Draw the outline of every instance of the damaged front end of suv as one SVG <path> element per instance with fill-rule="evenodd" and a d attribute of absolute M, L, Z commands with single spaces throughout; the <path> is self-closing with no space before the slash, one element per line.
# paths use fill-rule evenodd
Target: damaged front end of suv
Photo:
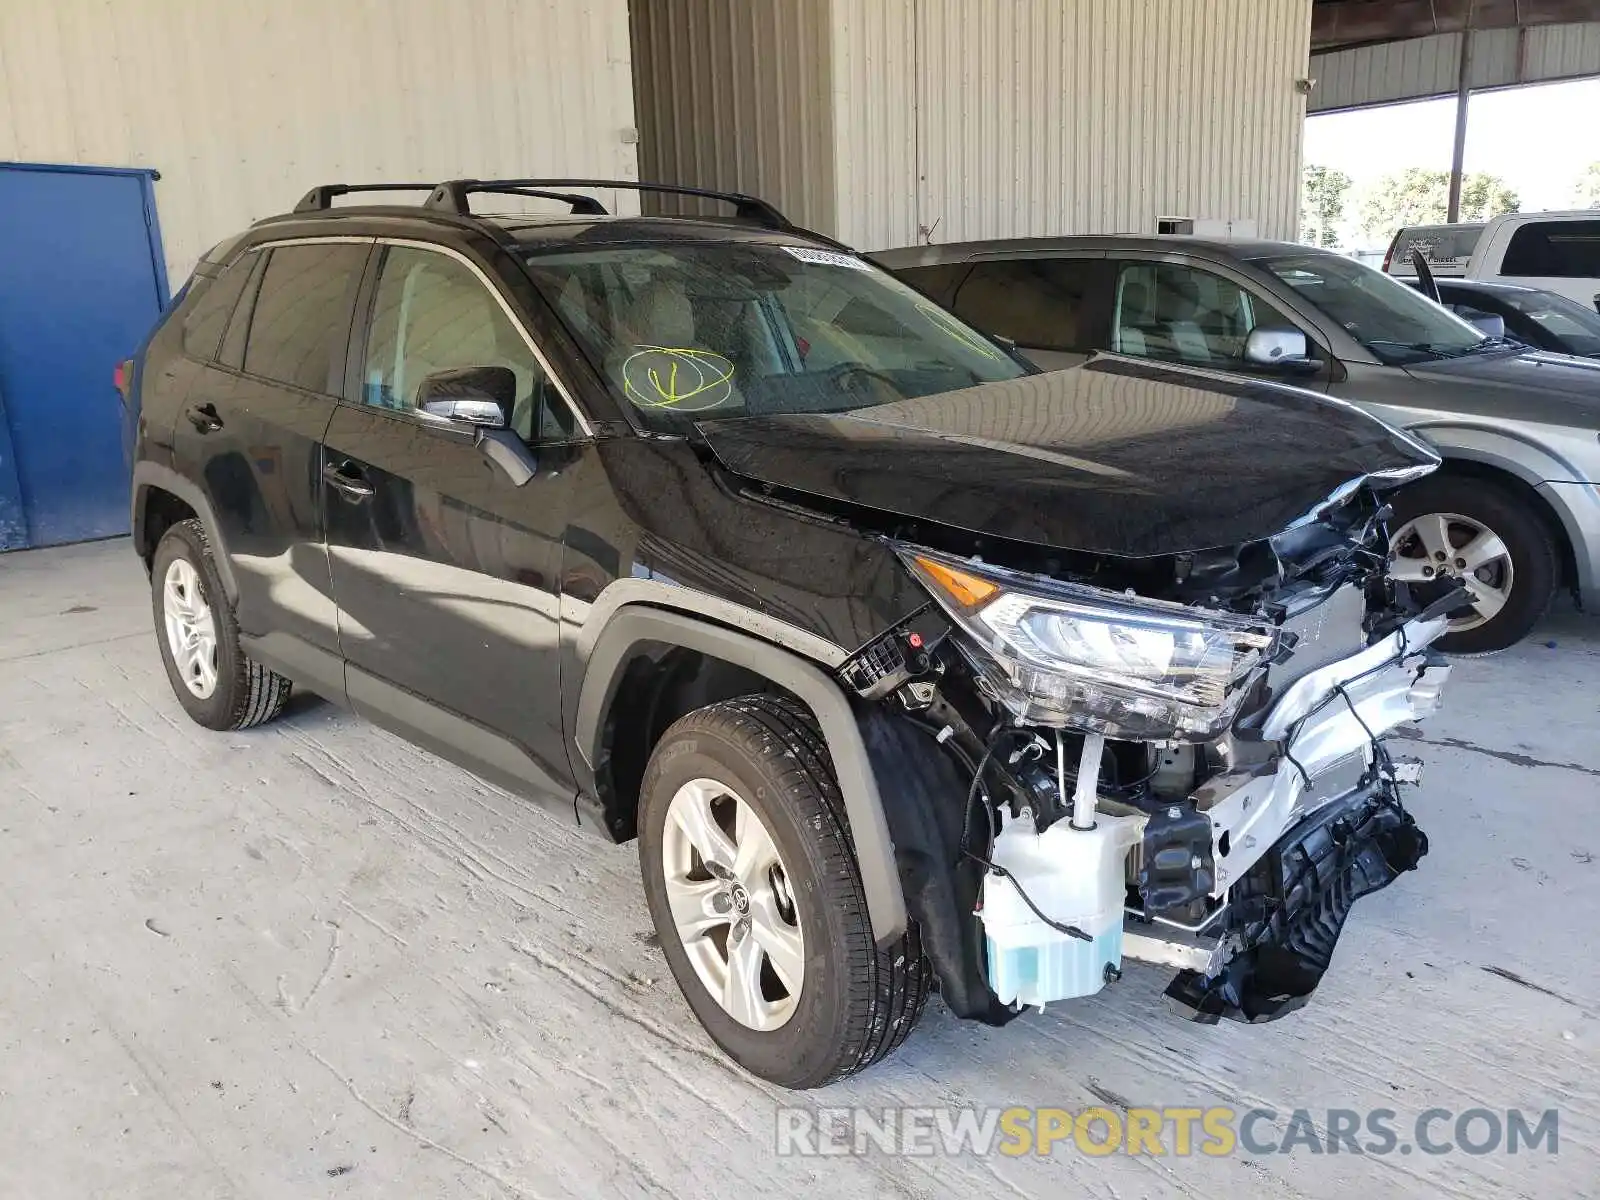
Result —
<path fill-rule="evenodd" d="M 1095 993 L 1120 977 L 1124 957 L 1176 968 L 1166 995 L 1196 1021 L 1270 1021 L 1303 1005 L 1323 978 L 1352 903 L 1418 865 L 1429 844 L 1400 799 L 1421 765 L 1390 753 L 1385 736 L 1434 712 L 1450 668 L 1429 645 L 1445 632 L 1450 598 L 1422 610 L 1385 574 L 1385 492 L 1434 469 L 1431 451 L 1381 425 L 1383 451 L 1269 535 L 1212 548 L 1178 547 L 1186 532 L 1139 557 L 990 538 L 963 554 L 957 538 L 890 538 L 895 556 L 931 602 L 857 652 L 841 673 L 858 697 L 908 903 L 949 1005 L 959 1016 L 1002 1023 L 1027 1007 Z M 1163 373 L 1101 362 L 1100 369 L 1161 384 Z M 927 431 L 927 412 L 906 423 Z"/>

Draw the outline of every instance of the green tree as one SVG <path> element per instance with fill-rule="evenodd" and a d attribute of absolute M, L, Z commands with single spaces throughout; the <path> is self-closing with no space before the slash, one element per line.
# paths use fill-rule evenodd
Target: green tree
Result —
<path fill-rule="evenodd" d="M 1384 177 L 1364 194 L 1361 204 L 1361 227 L 1369 237 L 1387 238 L 1400 228 L 1413 225 L 1445 223 L 1448 210 L 1449 172 L 1419 168 L 1409 168 L 1399 173 Z M 1521 200 L 1500 177 L 1481 173 L 1469 173 L 1463 177 L 1460 217 L 1463 221 L 1485 220 L 1493 216 L 1518 210 Z"/>
<path fill-rule="evenodd" d="M 1574 199 L 1576 207 L 1600 209 L 1600 160 L 1589 164 L 1578 177 L 1574 186 Z"/>
<path fill-rule="evenodd" d="M 1309 244 L 1330 249 L 1339 247 L 1338 228 L 1344 220 L 1347 195 L 1352 185 L 1350 176 L 1339 170 L 1319 165 L 1307 165 L 1303 171 L 1301 238 Z"/>
<path fill-rule="evenodd" d="M 1499 177 L 1481 173 L 1468 173 L 1463 178 L 1460 209 L 1460 219 L 1464 221 L 1483 221 L 1502 214 L 1518 212 L 1520 205 L 1520 197 Z"/>

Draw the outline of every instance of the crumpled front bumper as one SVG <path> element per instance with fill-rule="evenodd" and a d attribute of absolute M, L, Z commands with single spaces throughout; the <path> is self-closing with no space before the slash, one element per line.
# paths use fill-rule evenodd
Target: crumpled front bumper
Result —
<path fill-rule="evenodd" d="M 1208 973 L 1191 969 L 1178 972 L 1165 992 L 1190 1019 L 1209 1024 L 1224 1018 L 1252 1023 L 1275 1020 L 1301 1008 L 1311 997 L 1328 967 L 1353 902 L 1382 888 L 1416 865 L 1428 850 L 1428 839 L 1398 801 L 1393 780 L 1380 777 L 1368 786 L 1324 808 L 1272 848 L 1262 861 L 1238 883 L 1230 897 L 1229 954 Z"/>
<path fill-rule="evenodd" d="M 1212 896 L 1220 899 L 1289 831 L 1324 807 L 1355 791 L 1371 775 L 1378 752 L 1376 742 L 1400 725 L 1425 718 L 1435 712 L 1451 666 L 1427 648 L 1447 628 L 1447 616 L 1415 619 L 1359 653 L 1312 671 L 1291 684 L 1271 707 L 1259 729 L 1260 739 L 1280 744 L 1280 752 L 1265 765 L 1216 775 L 1194 793 L 1195 806 L 1211 818 L 1216 869 Z"/>
<path fill-rule="evenodd" d="M 1446 616 L 1415 619 L 1359 652 L 1309 672 L 1286 687 L 1246 736 L 1276 745 L 1258 764 L 1215 775 L 1193 794 L 1194 804 L 1212 822 L 1212 897 L 1226 904 L 1215 920 L 1196 932 L 1128 922 L 1124 954 L 1182 968 L 1166 992 L 1197 1020 L 1272 1020 L 1304 1005 L 1325 972 L 1353 901 L 1385 886 L 1426 854 L 1428 840 L 1399 802 L 1398 785 L 1415 779 L 1409 764 L 1396 764 L 1378 742 L 1396 727 L 1434 713 L 1451 668 L 1427 647 L 1447 629 Z"/>

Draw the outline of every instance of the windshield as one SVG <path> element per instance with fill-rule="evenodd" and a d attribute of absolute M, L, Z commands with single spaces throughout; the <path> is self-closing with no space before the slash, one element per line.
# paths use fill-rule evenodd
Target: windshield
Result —
<path fill-rule="evenodd" d="M 1396 365 L 1459 356 L 1493 343 L 1477 328 L 1388 275 L 1350 259 L 1326 253 L 1309 253 L 1262 259 L 1259 264 L 1294 289 L 1297 294 L 1339 324 L 1383 363 Z"/>
<path fill-rule="evenodd" d="M 1600 357 L 1600 313 L 1558 294 L 1536 290 L 1497 293 L 1501 299 L 1536 323 L 1574 354 Z"/>
<path fill-rule="evenodd" d="M 535 284 L 557 311 L 631 417 L 645 429 L 683 433 L 696 421 L 736 416 L 843 411 L 1014 378 L 1027 371 L 1001 347 L 895 279 L 853 255 L 807 247 L 750 242 L 641 245 L 529 253 L 526 260 Z"/>

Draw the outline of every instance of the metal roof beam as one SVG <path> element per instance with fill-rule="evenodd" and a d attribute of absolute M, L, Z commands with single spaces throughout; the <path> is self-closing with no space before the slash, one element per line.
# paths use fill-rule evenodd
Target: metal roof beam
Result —
<path fill-rule="evenodd" d="M 1462 31 L 1470 21 L 1473 29 L 1513 28 L 1594 20 L 1597 14 L 1596 0 L 1314 0 L 1311 45 L 1314 52 Z"/>

